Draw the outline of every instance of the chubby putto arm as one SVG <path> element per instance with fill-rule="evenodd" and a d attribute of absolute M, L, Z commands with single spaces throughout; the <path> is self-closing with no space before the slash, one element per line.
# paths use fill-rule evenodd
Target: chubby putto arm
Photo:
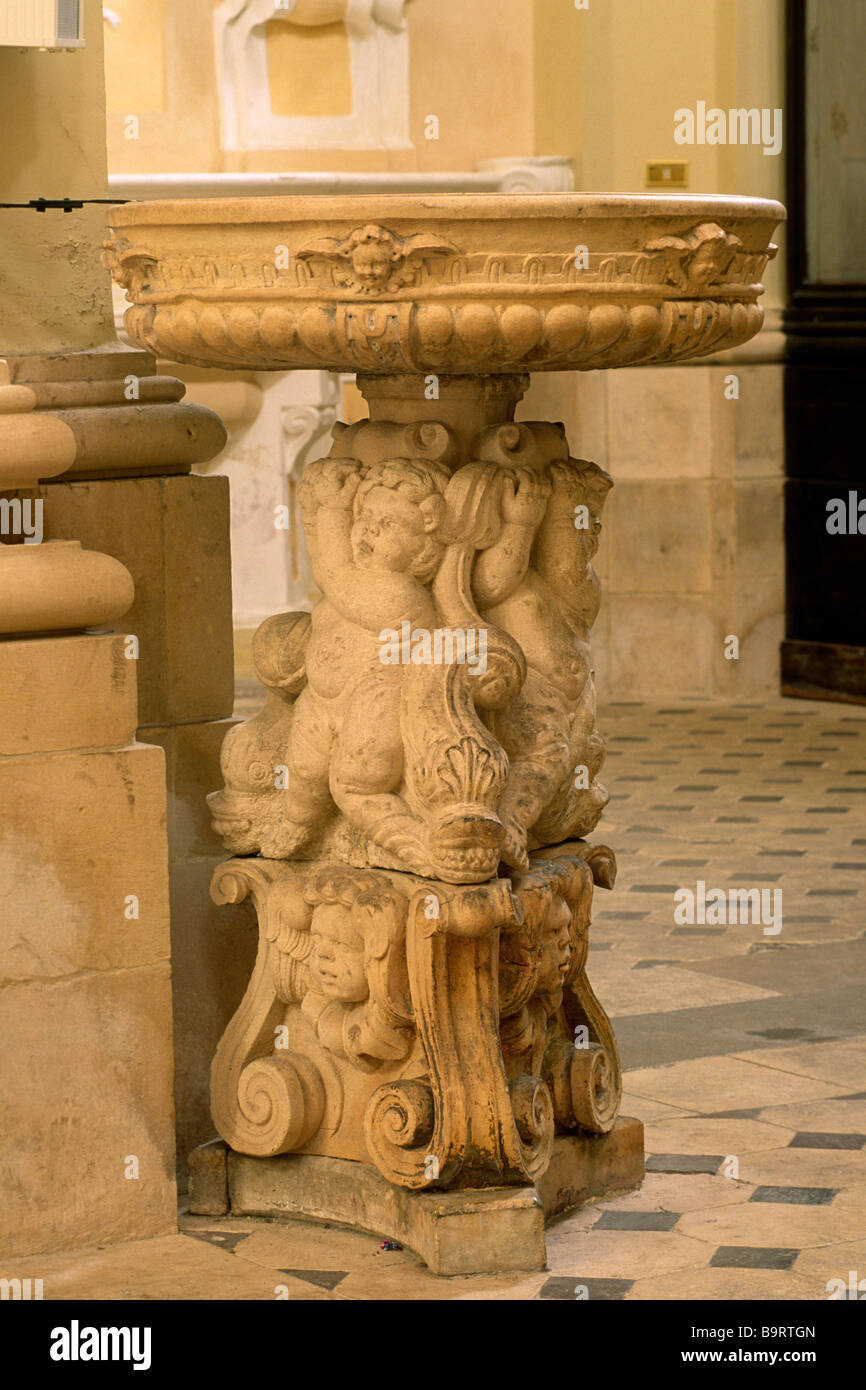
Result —
<path fill-rule="evenodd" d="M 500 536 L 494 545 L 478 554 L 473 571 L 473 591 L 479 608 L 489 608 L 513 594 L 526 576 L 535 532 L 545 513 L 550 493 L 550 485 L 543 476 L 528 469 L 520 469 L 515 478 L 504 478 L 501 505 L 503 524 Z"/>

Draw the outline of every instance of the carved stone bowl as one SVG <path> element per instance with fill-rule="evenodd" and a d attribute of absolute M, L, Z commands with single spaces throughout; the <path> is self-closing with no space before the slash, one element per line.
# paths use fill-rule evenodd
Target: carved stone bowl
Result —
<path fill-rule="evenodd" d="M 776 249 L 769 238 L 785 214 L 781 204 L 763 199 L 564 194 L 562 195 L 324 196 L 134 202 L 110 210 L 111 237 L 104 243 L 106 264 L 132 301 L 125 324 L 131 338 L 163 357 L 199 365 L 243 369 L 322 368 L 341 371 L 487 374 L 601 368 L 678 360 L 741 344 L 760 330 L 761 277 Z"/>

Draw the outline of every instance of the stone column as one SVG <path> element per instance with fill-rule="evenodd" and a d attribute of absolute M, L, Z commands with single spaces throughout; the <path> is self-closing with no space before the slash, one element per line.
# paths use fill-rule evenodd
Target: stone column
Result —
<path fill-rule="evenodd" d="M 233 697 L 227 481 L 189 477 L 190 468 L 221 450 L 226 432 L 212 411 L 182 403 L 182 383 L 156 374 L 154 357 L 115 340 L 109 278 L 99 256 L 105 210 L 85 200 L 106 198 L 101 13 L 87 5 L 84 48 L 64 54 L 0 50 L 0 113 L 7 136 L 0 151 L 4 201 L 68 197 L 85 203 L 71 211 L 0 210 L 0 288 L 5 306 L 0 338 L 0 643 L 0 778 L 3 826 L 3 1052 L 22 1085 L 10 1088 L 3 1133 L 17 1138 L 10 1189 L 3 1183 L 8 1254 L 154 1234 L 176 1228 L 174 1079 L 183 1153 L 208 1134 L 207 1073 L 211 1051 L 242 993 L 250 953 L 244 954 L 245 916 L 208 911 L 206 885 L 220 852 L 202 813 L 204 792 L 212 786 Z M 216 975 L 220 989 L 201 991 L 201 978 Z"/>

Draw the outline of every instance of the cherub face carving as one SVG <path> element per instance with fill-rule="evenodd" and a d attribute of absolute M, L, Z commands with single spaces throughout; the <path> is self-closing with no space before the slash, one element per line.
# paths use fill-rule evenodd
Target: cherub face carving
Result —
<path fill-rule="evenodd" d="M 436 537 L 446 508 L 443 495 L 449 478 L 447 470 L 435 463 L 404 458 L 382 460 L 367 471 L 354 500 L 354 522 L 350 535 L 354 564 L 361 568 L 410 574 L 426 582 L 431 578 L 441 558 L 443 547 Z"/>
<path fill-rule="evenodd" d="M 353 234 L 353 243 L 350 253 L 352 268 L 361 285 L 367 288 L 377 288 L 386 282 L 390 274 L 392 266 L 397 258 L 394 247 L 390 240 L 386 240 L 377 228 L 365 228 L 363 232 Z"/>
<path fill-rule="evenodd" d="M 384 486 L 376 486 L 365 494 L 351 532 L 353 558 L 359 567 L 405 573 L 417 557 L 423 543 L 425 531 L 423 516 L 418 506 L 392 489 Z"/>
<path fill-rule="evenodd" d="M 368 996 L 369 990 L 365 966 L 365 948 L 363 939 L 353 926 L 351 909 L 340 904 L 321 904 L 314 909 L 310 928 L 312 945 L 308 966 L 314 986 L 331 999 L 346 1003 L 362 1003 Z"/>
<path fill-rule="evenodd" d="M 572 955 L 571 932 L 572 913 L 566 901 L 561 897 L 554 895 L 543 923 L 541 937 L 541 952 L 537 986 L 539 993 L 561 989 L 568 975 Z"/>

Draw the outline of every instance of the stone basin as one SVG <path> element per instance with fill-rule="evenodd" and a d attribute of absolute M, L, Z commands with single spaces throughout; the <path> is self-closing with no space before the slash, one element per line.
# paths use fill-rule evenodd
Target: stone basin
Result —
<path fill-rule="evenodd" d="M 131 300 L 125 327 L 134 340 L 163 357 L 208 367 L 279 370 L 305 368 L 367 373 L 503 373 L 602 368 L 679 360 L 743 344 L 762 326 L 761 277 L 776 248 L 769 238 L 785 214 L 779 202 L 753 198 L 558 194 L 556 195 L 327 196 L 179 200 L 127 203 L 108 213 L 113 235 L 104 242 L 106 263 Z"/>

